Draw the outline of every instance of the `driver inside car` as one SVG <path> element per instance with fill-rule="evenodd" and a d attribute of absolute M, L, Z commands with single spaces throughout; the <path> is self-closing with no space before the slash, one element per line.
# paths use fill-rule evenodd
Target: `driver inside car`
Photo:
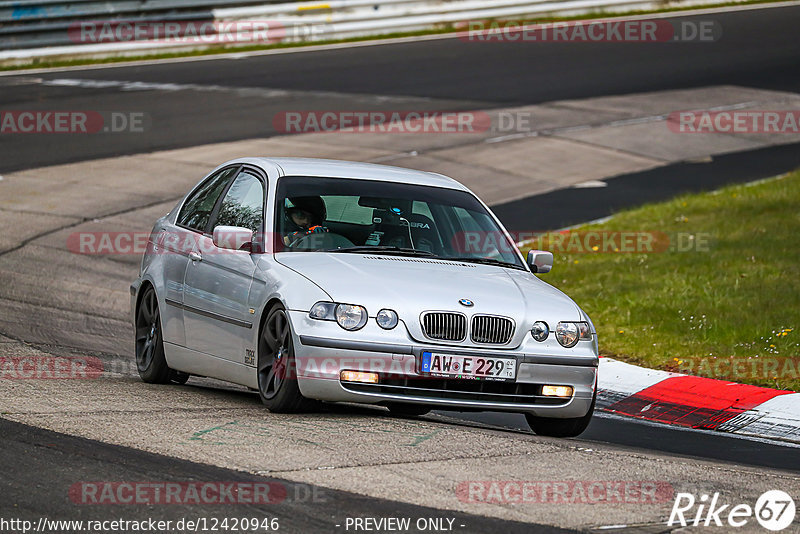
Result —
<path fill-rule="evenodd" d="M 287 233 L 284 238 L 284 245 L 291 247 L 306 236 L 316 233 L 324 233 L 330 231 L 322 225 L 326 217 L 326 210 L 324 202 L 320 196 L 311 196 L 309 197 L 297 197 L 285 200 L 284 209 L 285 217 L 284 228 Z"/>

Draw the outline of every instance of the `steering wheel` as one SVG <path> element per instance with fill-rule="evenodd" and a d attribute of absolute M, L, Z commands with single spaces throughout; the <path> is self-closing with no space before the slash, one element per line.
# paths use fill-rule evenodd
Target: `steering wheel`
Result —
<path fill-rule="evenodd" d="M 302 236 L 288 245 L 290 249 L 301 250 L 323 250 L 356 246 L 351 241 L 342 235 L 330 232 L 322 232 L 320 233 L 311 233 Z"/>

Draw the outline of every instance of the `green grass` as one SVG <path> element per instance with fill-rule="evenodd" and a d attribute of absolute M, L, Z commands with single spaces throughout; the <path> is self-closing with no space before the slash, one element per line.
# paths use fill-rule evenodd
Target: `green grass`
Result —
<path fill-rule="evenodd" d="M 580 252 L 564 247 L 554 250 L 555 266 L 543 279 L 566 292 L 593 318 L 599 337 L 601 354 L 639 365 L 784 389 L 800 390 L 800 233 L 800 170 L 778 178 L 751 185 L 733 186 L 709 193 L 685 195 L 669 201 L 620 212 L 604 223 L 579 227 L 575 231 L 665 232 L 673 244 L 680 233 L 686 243 L 690 234 L 699 245 L 690 251 L 669 250 L 650 253 Z"/>
<path fill-rule="evenodd" d="M 30 63 L 18 65 L 0 65 L 0 72 L 5 71 L 67 67 L 139 61 L 215 55 L 229 53 L 238 53 L 276 49 L 292 48 L 389 39 L 394 38 L 433 35 L 452 33 L 465 30 L 448 23 L 432 29 L 409 32 L 398 32 L 372 36 L 363 36 L 344 39 L 270 44 L 266 45 L 244 45 L 240 46 L 222 45 L 209 47 L 204 49 L 165 53 L 154 52 L 137 55 L 94 58 L 58 59 L 52 60 L 32 57 Z M 602 10 L 565 17 L 544 16 L 530 19 L 512 19 L 514 23 L 528 24 L 621 17 L 737 6 L 785 2 L 787 0 L 745 0 L 743 1 L 730 1 L 691 6 L 662 8 L 651 10 L 634 10 L 616 13 L 607 12 Z M 495 19 L 490 19 L 485 22 L 490 22 Z"/>

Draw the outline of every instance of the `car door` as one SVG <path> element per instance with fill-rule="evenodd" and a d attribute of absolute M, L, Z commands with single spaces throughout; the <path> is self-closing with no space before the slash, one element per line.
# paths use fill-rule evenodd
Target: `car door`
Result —
<path fill-rule="evenodd" d="M 184 321 L 187 347 L 202 352 L 239 363 L 245 363 L 245 339 L 252 335 L 254 312 L 250 309 L 248 299 L 257 259 L 248 249 L 236 250 L 218 248 L 213 243 L 213 228 L 220 226 L 233 226 L 251 229 L 255 236 L 263 236 L 265 193 L 265 178 L 255 169 L 245 168 L 240 171 L 215 207 L 214 212 L 203 236 L 199 237 L 197 250 L 192 254 L 186 273 L 184 288 Z"/>
<path fill-rule="evenodd" d="M 168 222 L 162 226 L 158 235 L 154 236 L 161 258 L 165 283 L 165 305 L 162 315 L 165 341 L 185 346 L 183 299 L 185 276 L 190 254 L 194 250 L 197 239 L 202 236 L 209 221 L 214 207 L 224 191 L 235 176 L 239 165 L 223 169 L 209 176 L 188 195 L 177 216 L 174 224 Z"/>

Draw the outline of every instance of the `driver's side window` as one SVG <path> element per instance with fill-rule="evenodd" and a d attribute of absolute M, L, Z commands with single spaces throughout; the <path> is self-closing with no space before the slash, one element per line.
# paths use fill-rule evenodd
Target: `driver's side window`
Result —
<path fill-rule="evenodd" d="M 239 167 L 232 167 L 223 170 L 209 178 L 190 195 L 185 202 L 177 218 L 177 225 L 205 234 L 213 210 L 217 201 Z"/>
<path fill-rule="evenodd" d="M 221 226 L 231 226 L 251 229 L 255 235 L 260 234 L 262 227 L 265 195 L 262 183 L 257 177 L 247 171 L 243 171 L 237 177 L 222 200 L 219 211 L 214 227 Z"/>

